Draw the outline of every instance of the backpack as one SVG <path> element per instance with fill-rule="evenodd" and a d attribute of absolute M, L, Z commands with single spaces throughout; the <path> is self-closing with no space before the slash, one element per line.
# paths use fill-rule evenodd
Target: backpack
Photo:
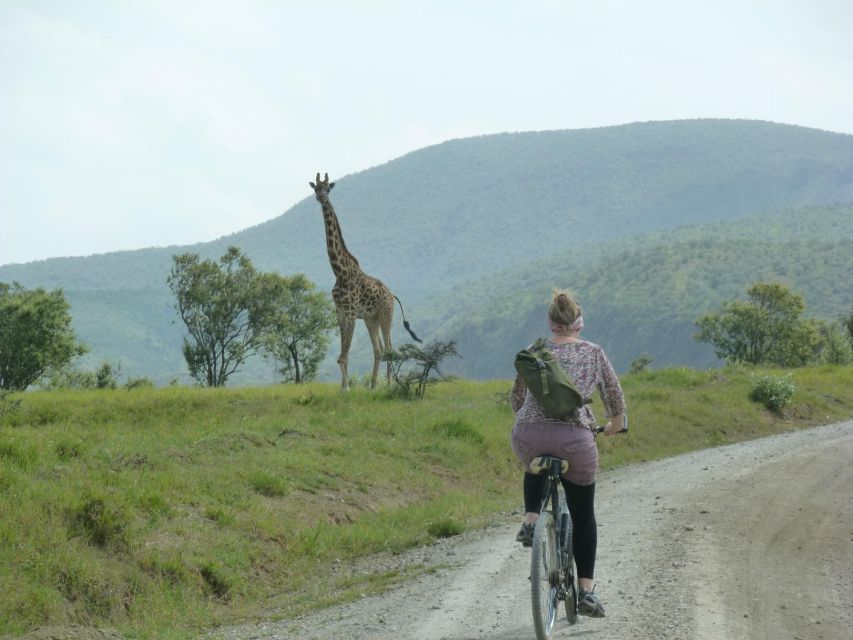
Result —
<path fill-rule="evenodd" d="M 558 419 L 567 420 L 573 417 L 581 406 L 587 403 L 569 378 L 560 364 L 546 345 L 544 339 L 538 339 L 532 346 L 517 353 L 514 363 L 515 369 L 547 416 Z"/>

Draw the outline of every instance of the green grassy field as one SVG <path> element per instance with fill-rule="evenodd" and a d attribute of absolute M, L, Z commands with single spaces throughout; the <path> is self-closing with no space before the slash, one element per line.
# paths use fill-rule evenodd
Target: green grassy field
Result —
<path fill-rule="evenodd" d="M 42 625 L 82 624 L 113 628 L 132 638 L 190 638 L 213 626 L 252 620 L 273 611 L 282 617 L 379 590 L 406 576 L 394 574 L 355 577 L 339 569 L 360 556 L 384 550 L 401 550 L 484 524 L 497 513 L 521 506 L 520 474 L 508 445 L 512 416 L 506 399 L 509 381 L 440 383 L 421 401 L 391 400 L 383 393 L 359 388 L 343 396 L 335 385 L 283 386 L 219 390 L 180 388 L 19 394 L 21 408 L 0 418 L 0 634 L 22 633 Z M 599 440 L 604 468 L 848 418 L 853 414 L 853 367 L 822 367 L 792 371 L 797 390 L 791 405 L 779 416 L 748 400 L 752 371 L 732 368 L 705 372 L 683 369 L 654 371 L 623 378 L 632 423 L 629 436 Z"/>

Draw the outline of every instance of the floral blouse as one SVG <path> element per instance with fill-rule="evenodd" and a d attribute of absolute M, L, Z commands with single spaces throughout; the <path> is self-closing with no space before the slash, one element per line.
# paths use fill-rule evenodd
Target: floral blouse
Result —
<path fill-rule="evenodd" d="M 556 344 L 548 340 L 547 345 L 585 399 L 591 398 L 593 393 L 597 389 L 602 399 L 607 417 L 611 418 L 625 412 L 626 407 L 623 392 L 617 377 L 604 351 L 599 345 L 585 341 L 581 341 L 564 344 Z M 521 378 L 517 375 L 510 396 L 510 400 L 517 424 L 535 422 L 563 423 L 563 421 L 545 415 L 540 405 L 529 391 Z M 567 423 L 594 429 L 596 422 L 589 405 L 585 405 L 577 412 L 577 419 Z"/>

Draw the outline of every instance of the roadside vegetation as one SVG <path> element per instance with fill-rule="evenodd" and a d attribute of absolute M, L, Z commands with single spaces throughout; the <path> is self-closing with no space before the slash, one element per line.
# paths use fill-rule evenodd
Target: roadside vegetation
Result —
<path fill-rule="evenodd" d="M 211 627 L 273 616 L 286 617 L 379 590 L 408 576 L 395 573 L 362 576 L 355 568 L 357 558 L 380 551 L 399 551 L 485 524 L 497 514 L 520 507 L 520 474 L 507 442 L 512 418 L 507 399 L 510 381 L 477 382 L 457 381 L 440 383 L 420 400 L 404 400 L 358 387 L 344 396 L 334 384 L 283 385 L 260 388 L 158 388 L 63 390 L 5 394 L 0 419 L 0 634 L 22 633 L 40 626 L 80 624 L 113 628 L 132 638 L 194 638 Z M 757 376 L 787 372 L 741 366 L 703 372 L 684 368 L 644 371 L 623 377 L 632 422 L 628 437 L 599 438 L 604 469 L 847 418 L 853 414 L 853 366 L 826 366 L 792 369 L 789 377 L 796 390 L 785 408 L 774 412 L 749 398 Z"/>

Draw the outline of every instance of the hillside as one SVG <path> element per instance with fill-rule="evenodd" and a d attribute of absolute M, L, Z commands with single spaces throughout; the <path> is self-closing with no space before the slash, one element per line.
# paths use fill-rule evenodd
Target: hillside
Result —
<path fill-rule="evenodd" d="M 433 304 L 456 313 L 435 300 L 498 272 L 513 280 L 529 263 L 572 249 L 572 256 L 586 250 L 594 254 L 604 245 L 632 247 L 634 237 L 674 228 L 740 218 L 791 207 L 853 201 L 853 136 L 757 121 L 697 120 L 642 123 L 596 129 L 503 134 L 451 141 L 410 153 L 380 166 L 338 180 L 332 196 L 348 244 L 366 271 L 384 280 L 403 299 L 407 309 L 421 308 L 425 317 Z M 28 286 L 63 287 L 71 301 L 77 332 L 93 348 L 84 363 L 121 362 L 124 373 L 167 381 L 183 370 L 180 353 L 181 327 L 171 324 L 175 318 L 165 280 L 174 254 L 190 251 L 217 258 L 229 243 L 241 247 L 259 269 L 287 273 L 302 272 L 326 290 L 334 283 L 327 261 L 320 210 L 313 198 L 306 198 L 279 217 L 210 243 L 0 266 L 0 281 L 18 281 Z M 491 375 L 495 369 L 474 367 L 466 356 L 466 367 L 478 375 Z M 453 334 L 463 334 L 467 312 L 460 314 Z M 257 380 L 268 367 L 257 364 L 247 378 Z M 306 168 L 306 182 L 321 168 Z"/>
<path fill-rule="evenodd" d="M 332 196 L 348 244 L 367 271 L 383 278 L 396 290 L 418 296 L 447 289 L 470 278 L 529 261 L 532 247 L 542 256 L 560 250 L 566 238 L 549 230 L 577 225 L 589 244 L 684 225 L 732 218 L 801 205 L 853 201 L 853 136 L 757 121 L 697 120 L 641 123 L 595 129 L 502 134 L 455 140 L 420 150 L 349 177 L 331 176 L 338 181 Z M 275 219 L 210 243 L 115 253 L 84 258 L 64 258 L 0 267 L 0 280 L 78 290 L 162 287 L 171 254 L 189 250 L 218 257 L 229 243 L 241 247 L 261 269 L 304 273 L 321 286 L 331 288 L 332 278 L 327 262 L 320 211 L 306 184 L 306 198 Z M 306 168 L 306 183 L 319 168 Z"/>
<path fill-rule="evenodd" d="M 853 204 L 830 207 L 809 207 L 636 237 L 629 242 L 605 244 L 587 252 L 563 252 L 535 262 L 518 271 L 508 270 L 470 284 L 413 312 L 429 334 L 457 339 L 463 358 L 450 365 L 454 372 L 479 378 L 511 376 L 513 353 L 546 331 L 545 318 L 546 302 L 554 285 L 573 289 L 582 301 L 587 322 L 584 337 L 605 346 L 618 371 L 624 371 L 635 357 L 646 352 L 655 358 L 654 367 L 675 364 L 706 366 L 716 363 L 711 347 L 693 341 L 695 319 L 731 298 L 744 298 L 748 285 L 760 279 L 786 283 L 804 295 L 809 316 L 831 320 L 850 313 L 853 303 Z"/>

